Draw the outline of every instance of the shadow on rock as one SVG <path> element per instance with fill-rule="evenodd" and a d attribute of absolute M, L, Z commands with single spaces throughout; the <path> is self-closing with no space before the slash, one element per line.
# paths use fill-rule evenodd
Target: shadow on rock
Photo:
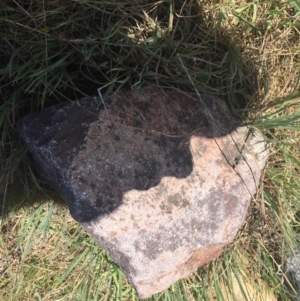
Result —
<path fill-rule="evenodd" d="M 85 98 L 73 103 L 63 103 L 29 115 L 20 120 L 18 128 L 38 167 L 39 172 L 66 200 L 73 218 L 80 222 L 88 222 L 104 214 L 108 214 L 117 208 L 122 202 L 123 197 L 126 192 L 132 190 L 147 190 L 159 184 L 162 178 L 168 176 L 183 178 L 187 177 L 193 170 L 193 163 L 190 148 L 190 139 L 192 135 L 208 137 L 212 138 L 227 135 L 237 127 L 238 123 L 232 116 L 223 102 L 219 100 L 185 93 L 170 89 L 163 89 L 153 86 L 149 86 L 140 91 L 134 90 L 126 90 L 118 92 L 106 99 L 104 105 L 99 98 Z"/>

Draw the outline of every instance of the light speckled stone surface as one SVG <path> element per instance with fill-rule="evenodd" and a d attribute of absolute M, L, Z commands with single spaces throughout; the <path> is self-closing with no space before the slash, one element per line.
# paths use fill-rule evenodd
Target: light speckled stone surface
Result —
<path fill-rule="evenodd" d="M 101 109 L 99 99 L 84 99 L 72 104 L 61 104 L 23 118 L 19 124 L 20 132 L 44 176 L 64 197 L 73 216 L 117 262 L 128 279 L 136 289 L 140 298 L 145 298 L 163 290 L 178 279 L 188 276 L 200 266 L 219 256 L 224 248 L 235 236 L 246 216 L 248 206 L 258 187 L 261 173 L 267 158 L 267 148 L 262 136 L 257 132 L 252 132 L 246 127 L 239 127 L 222 101 L 205 97 L 200 99 L 196 96 L 172 90 L 162 90 L 156 87 L 147 87 L 141 92 L 129 90 L 116 93 L 105 100 L 107 109 Z"/>

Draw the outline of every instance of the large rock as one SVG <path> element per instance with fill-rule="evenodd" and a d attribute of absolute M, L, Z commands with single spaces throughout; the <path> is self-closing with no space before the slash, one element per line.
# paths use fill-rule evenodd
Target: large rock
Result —
<path fill-rule="evenodd" d="M 145 298 L 163 290 L 176 280 L 188 276 L 200 266 L 219 256 L 224 248 L 235 236 L 246 216 L 249 204 L 258 187 L 261 173 L 267 157 L 266 145 L 261 134 L 244 127 L 240 127 L 220 100 L 185 93 L 173 90 L 162 90 L 156 87 L 146 87 L 141 92 L 129 90 L 118 92 L 105 100 L 105 107 L 99 98 L 87 98 L 71 103 L 64 103 L 27 116 L 20 121 L 19 130 L 42 173 L 66 200 L 72 215 L 116 261 L 137 291 L 140 298 Z"/>

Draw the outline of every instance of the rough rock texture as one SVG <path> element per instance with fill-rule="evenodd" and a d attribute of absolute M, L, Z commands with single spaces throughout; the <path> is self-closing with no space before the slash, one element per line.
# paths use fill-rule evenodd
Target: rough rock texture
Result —
<path fill-rule="evenodd" d="M 105 107 L 99 98 L 87 98 L 71 103 L 64 103 L 25 117 L 19 122 L 19 129 L 41 172 L 64 197 L 72 215 L 116 261 L 137 291 L 140 298 L 145 298 L 166 288 L 175 281 L 187 276 L 199 267 L 220 255 L 223 249 L 234 237 L 245 218 L 250 201 L 256 191 L 267 156 L 267 148 L 262 136 L 246 127 L 240 127 L 221 100 L 148 86 L 141 91 L 130 90 L 118 92 L 105 100 Z"/>
<path fill-rule="evenodd" d="M 284 267 L 285 273 L 289 281 L 286 281 L 286 286 L 288 287 L 292 294 L 296 296 L 297 300 L 300 300 L 300 249 L 296 249 L 293 255 L 290 255 L 285 263 Z"/>

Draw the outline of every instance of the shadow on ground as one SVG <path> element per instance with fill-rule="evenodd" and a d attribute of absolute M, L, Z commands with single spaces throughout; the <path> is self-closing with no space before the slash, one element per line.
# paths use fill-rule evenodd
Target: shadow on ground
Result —
<path fill-rule="evenodd" d="M 216 32 L 207 21 L 196 1 L 186 5 L 184 1 L 177 1 L 173 8 L 172 23 L 170 19 L 170 7 L 165 2 L 151 10 L 155 1 L 147 1 L 139 10 L 149 12 L 148 17 L 137 14 L 134 21 L 135 12 L 132 8 L 132 2 L 125 3 L 121 6 L 115 4 L 102 11 L 102 15 L 96 18 L 94 13 L 89 20 L 84 19 L 86 31 L 82 34 L 76 24 L 71 34 L 67 27 L 48 32 L 53 42 L 51 51 L 56 54 L 48 63 L 54 65 L 62 59 L 66 53 L 71 52 L 70 59 L 58 72 L 68 85 L 57 85 L 56 89 L 45 95 L 38 92 L 45 89 L 43 80 L 31 94 L 26 90 L 26 82 L 22 85 L 7 74 L 1 78 L 1 87 L 5 87 L 5 98 L 9 108 L 5 114 L 6 131 L 15 131 L 18 120 L 30 113 L 66 100 L 75 100 L 87 95 L 98 95 L 97 88 L 104 87 L 100 93 L 105 93 L 123 86 L 138 87 L 143 84 L 155 83 L 161 86 L 192 92 L 198 91 L 212 99 L 218 97 L 225 101 L 241 117 L 244 109 L 249 107 L 249 99 L 253 98 L 257 91 L 257 78 L 254 64 L 249 60 L 243 59 L 236 47 L 230 42 L 232 33 Z M 6 60 L 13 66 L 30 62 L 37 67 L 30 72 L 34 72 L 43 66 L 44 61 L 38 62 L 31 53 L 26 53 L 26 57 L 18 57 L 20 46 L 17 40 L 12 40 L 13 36 L 9 36 L 3 41 L 5 50 L 0 57 L 2 70 L 6 68 L 5 64 Z M 36 187 L 28 167 L 34 169 L 27 159 L 20 159 L 19 165 L 26 168 L 18 170 L 27 180 L 22 179 L 18 194 L 30 195 L 29 191 L 34 191 Z M 15 186 L 9 185 L 5 208 L 1 212 L 8 212 L 10 207 L 19 202 L 29 206 L 30 202 L 18 201 L 14 194 Z M 87 14 L 91 9 L 88 4 L 63 3 L 67 11 L 76 10 L 80 14 Z M 145 183 L 147 176 L 142 170 L 136 180 L 137 185 L 130 188 L 152 187 Z M 184 145 L 184 141 L 173 139 L 174 147 L 169 148 L 169 154 L 180 145 Z M 190 159 L 184 161 L 185 175 L 192 168 Z M 10 146 L 3 151 L 3 157 L 10 158 L 12 150 Z M 124 15 L 126 33 L 119 31 L 113 32 L 113 29 L 121 28 Z M 81 38 L 84 44 L 69 42 L 77 36 Z M 157 138 L 157 143 L 163 144 L 170 139 L 166 138 Z M 201 116 L 194 115 L 193 119 L 200 123 Z M 51 71 L 47 76 L 57 76 L 57 72 Z M 158 171 L 161 167 L 154 164 L 152 168 Z M 172 24 L 172 31 L 168 33 L 166 28 Z M 99 24 L 99 17 L 108 22 Z M 151 25 L 151 20 L 157 20 L 156 26 Z M 9 29 L 13 32 L 19 30 L 14 27 Z M 109 30 L 112 30 L 111 38 L 107 35 Z M 70 84 L 69 78 L 72 78 L 74 85 Z M 6 145 L 10 145 L 10 141 L 6 139 Z M 140 30 L 136 26 L 137 21 L 140 25 Z M 167 121 L 168 113 L 166 109 L 165 116 Z M 8 82 L 14 82 L 10 88 Z M 132 20 L 126 19 L 131 14 Z M 148 114 L 145 109 L 142 114 Z M 35 8 L 28 6 L 29 10 Z M 92 207 L 90 213 L 96 208 Z M 14 35 L 18 38 L 18 32 Z M 89 42 L 85 39 L 89 36 Z M 212 104 L 208 101 L 207 106 Z M 100 213 L 96 211 L 96 216 Z"/>

